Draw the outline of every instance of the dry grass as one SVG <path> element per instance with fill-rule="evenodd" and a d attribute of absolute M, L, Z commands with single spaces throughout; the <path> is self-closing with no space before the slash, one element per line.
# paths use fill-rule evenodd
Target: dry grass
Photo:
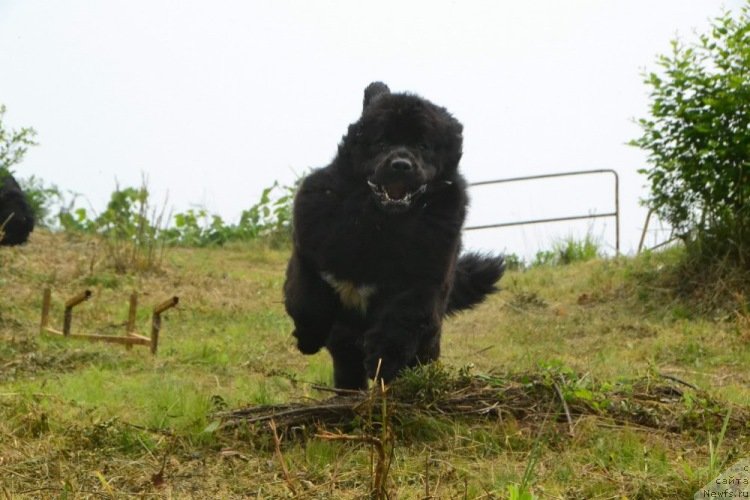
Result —
<path fill-rule="evenodd" d="M 510 274 L 504 278 L 504 290 L 476 309 L 447 322 L 444 334 L 445 377 L 439 372 L 404 378 L 407 388 L 363 405 L 359 400 L 334 399 L 316 387 L 330 383 L 330 363 L 325 353 L 306 358 L 295 351 L 280 298 L 286 253 L 259 244 L 217 249 L 170 249 L 158 271 L 122 275 L 107 267 L 105 251 L 90 240 L 35 232 L 26 247 L 0 249 L 0 288 L 5 292 L 0 305 L 0 494 L 10 498 L 90 498 L 135 496 L 173 498 L 361 498 L 374 489 L 375 472 L 381 463 L 381 493 L 392 498 L 499 498 L 525 483 L 538 498 L 688 498 L 709 479 L 709 435 L 715 437 L 724 415 L 732 408 L 729 429 L 717 456 L 721 465 L 742 457 L 748 448 L 747 413 L 750 406 L 750 375 L 746 309 L 724 318 L 701 315 L 640 277 L 663 265 L 657 259 L 598 261 Z M 54 288 L 52 319 L 60 322 L 63 298 L 91 288 L 95 298 L 76 309 L 73 331 L 121 334 L 132 289 L 141 293 L 138 326 L 147 330 L 150 306 L 173 294 L 181 297 L 180 306 L 166 315 L 158 357 L 139 347 L 129 351 L 114 345 L 81 343 L 39 336 L 37 327 L 43 287 Z M 335 426 L 321 427 L 320 405 L 337 405 Z M 304 421 L 285 421 L 279 410 L 315 408 Z M 275 433 L 266 424 L 246 422 L 249 415 L 274 411 Z M 223 425 L 219 416 L 234 416 L 235 425 Z"/>

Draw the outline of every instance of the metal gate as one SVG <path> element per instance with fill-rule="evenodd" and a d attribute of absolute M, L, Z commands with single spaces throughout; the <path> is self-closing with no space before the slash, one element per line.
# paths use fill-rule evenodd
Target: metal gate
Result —
<path fill-rule="evenodd" d="M 619 197 L 619 178 L 617 172 L 611 169 L 597 169 L 593 170 L 572 171 L 561 173 L 546 174 L 493 180 L 470 183 L 468 187 L 544 179 L 559 177 L 567 177 L 571 176 L 605 174 L 612 174 L 614 178 L 614 211 L 606 213 L 598 214 L 574 215 L 570 216 L 507 222 L 483 225 L 470 226 L 463 229 L 467 231 L 506 227 L 533 224 L 577 220 L 610 217 L 615 217 L 616 245 L 615 243 L 616 254 L 619 255 L 620 251 L 620 220 Z"/>

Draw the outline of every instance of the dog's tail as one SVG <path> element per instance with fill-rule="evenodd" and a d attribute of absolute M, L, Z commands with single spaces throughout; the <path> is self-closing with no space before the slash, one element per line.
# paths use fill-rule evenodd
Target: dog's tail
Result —
<path fill-rule="evenodd" d="M 501 277 L 505 270 L 505 262 L 503 256 L 494 256 L 475 253 L 468 253 L 459 257 L 456 266 L 454 283 L 447 303 L 446 314 L 453 314 L 461 310 L 471 308 L 484 300 L 485 296 L 497 290 L 496 283 Z"/>

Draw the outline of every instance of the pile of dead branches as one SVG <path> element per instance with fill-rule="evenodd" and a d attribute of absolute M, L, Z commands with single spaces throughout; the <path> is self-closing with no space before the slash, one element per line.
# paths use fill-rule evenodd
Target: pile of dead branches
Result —
<path fill-rule="evenodd" d="M 255 426 L 262 433 L 272 420 L 279 431 L 287 433 L 302 429 L 334 430 L 338 431 L 350 429 L 363 420 L 378 422 L 387 417 L 392 425 L 398 426 L 399 421 L 413 416 L 427 416 L 446 419 L 513 419 L 529 422 L 549 420 L 567 424 L 571 433 L 580 417 L 591 416 L 607 421 L 608 425 L 645 427 L 673 433 L 719 431 L 727 417 L 727 435 L 750 431 L 749 409 L 717 400 L 695 386 L 668 375 L 658 375 L 612 384 L 598 384 L 586 376 L 549 372 L 508 375 L 469 375 L 465 373 L 450 373 L 444 367 L 431 365 L 406 374 L 385 390 L 376 387 L 368 391 L 348 391 L 319 387 L 315 388 L 335 395 L 316 401 L 246 407 L 221 413 L 222 427 Z"/>

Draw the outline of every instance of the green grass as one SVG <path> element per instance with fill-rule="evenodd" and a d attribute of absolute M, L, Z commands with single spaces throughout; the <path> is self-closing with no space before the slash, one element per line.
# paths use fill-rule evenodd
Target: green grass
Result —
<path fill-rule="evenodd" d="M 531 264 L 532 266 L 555 265 L 566 265 L 579 262 L 583 262 L 597 258 L 602 255 L 599 242 L 591 235 L 587 234 L 582 241 L 571 236 L 555 242 L 552 246 L 552 250 L 540 250 L 535 256 Z M 512 258 L 511 264 L 515 264 Z"/>
<path fill-rule="evenodd" d="M 79 498 L 143 496 L 189 498 L 289 498 L 292 486 L 303 498 L 363 498 L 372 486 L 372 447 L 363 443 L 328 441 L 315 437 L 316 429 L 305 429 L 296 437 L 284 436 L 280 449 L 291 478 L 285 478 L 268 429 L 218 428 L 215 412 L 252 405 L 299 402 L 330 397 L 312 386 L 331 384 L 331 363 L 325 351 L 309 358 L 296 352 L 280 291 L 288 252 L 258 243 L 211 249 L 170 249 L 159 272 L 120 275 L 105 267 L 99 250 L 86 239 L 38 232 L 26 247 L 0 250 L 0 286 L 9 292 L 0 304 L 0 491 L 7 497 Z M 648 429 L 595 415 L 576 417 L 572 435 L 565 418 L 546 417 L 542 407 L 533 418 L 438 418 L 430 415 L 394 416 L 384 425 L 392 431 L 393 457 L 385 484 L 392 498 L 689 498 L 718 471 L 746 455 L 749 434 L 728 436 L 719 423 L 710 428 L 701 423 L 707 407 L 723 417 L 723 403 L 750 409 L 750 345 L 750 317 L 740 308 L 734 314 L 707 314 L 663 289 L 659 276 L 677 260 L 674 250 L 633 259 L 602 259 L 586 253 L 584 244 L 566 266 L 545 265 L 510 272 L 502 279 L 503 290 L 475 309 L 448 320 L 444 325 L 443 364 L 457 370 L 470 364 L 474 374 L 535 374 L 561 384 L 566 399 L 604 405 L 611 390 L 639 390 L 624 381 L 657 379 L 662 373 L 696 385 L 716 399 L 708 402 L 687 392 L 679 404 L 683 432 Z M 177 294 L 181 305 L 165 314 L 159 353 L 154 358 L 147 350 L 39 336 L 38 327 L 42 288 L 53 287 L 52 326 L 60 325 L 63 299 L 90 287 L 95 297 L 75 310 L 73 332 L 122 334 L 130 291 L 140 292 L 139 329 L 148 332 L 151 305 Z M 437 397 L 448 382 L 438 371 L 412 381 L 422 401 Z"/>

